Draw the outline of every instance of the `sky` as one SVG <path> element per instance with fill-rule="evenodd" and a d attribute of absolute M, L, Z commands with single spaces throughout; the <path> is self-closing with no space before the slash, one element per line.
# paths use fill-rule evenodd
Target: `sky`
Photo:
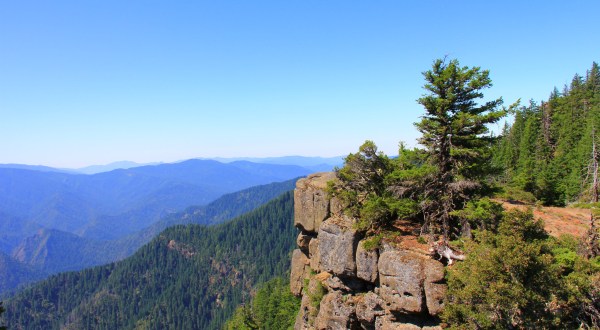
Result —
<path fill-rule="evenodd" d="M 168 162 L 199 157 L 337 156 L 355 152 L 366 139 L 372 140 L 388 155 L 396 154 L 400 140 L 414 147 L 419 134 L 413 125 L 424 112 L 416 100 L 424 93 L 422 72 L 428 70 L 436 58 L 457 58 L 463 66 L 478 66 L 489 71 L 494 86 L 484 91 L 486 99 L 503 97 L 506 106 L 518 99 L 544 101 L 556 85 L 561 90 L 578 73 L 583 75 L 600 56 L 600 1 L 327 1 L 309 0 L 269 1 L 149 1 L 23 1 L 0 1 L 0 163 L 20 163 L 72 168 L 123 160 L 142 162 Z"/>

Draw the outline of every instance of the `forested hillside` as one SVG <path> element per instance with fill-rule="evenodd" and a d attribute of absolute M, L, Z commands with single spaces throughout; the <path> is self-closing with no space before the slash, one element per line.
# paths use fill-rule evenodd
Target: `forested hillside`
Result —
<path fill-rule="evenodd" d="M 76 270 L 112 262 L 123 259 L 131 255 L 142 246 L 147 243 L 167 227 L 177 224 L 188 224 L 215 225 L 241 215 L 254 209 L 285 192 L 293 189 L 296 180 L 283 181 L 249 188 L 238 192 L 227 194 L 205 206 L 191 206 L 184 211 L 171 214 L 150 226 L 140 231 L 116 240 L 93 240 L 80 237 L 73 234 L 56 230 L 40 229 L 33 235 L 23 240 L 12 251 L 12 255 L 4 255 L 0 264 L 0 278 L 6 279 L 0 286 L 0 294 L 5 294 L 26 283 L 42 279 L 48 275 L 63 271 Z M 0 229 L 9 228 L 2 231 L 5 237 L 11 237 L 11 228 L 20 223 L 16 222 L 11 226 L 4 226 L 0 225 Z"/>
<path fill-rule="evenodd" d="M 596 160 L 598 156 L 600 136 L 600 67 L 594 62 L 591 69 L 586 72 L 585 76 L 575 75 L 569 86 L 564 86 L 561 92 L 555 88 L 548 100 L 538 103 L 532 101 L 515 112 L 514 124 L 505 126 L 502 140 L 498 146 L 495 159 L 496 165 L 504 171 L 501 180 L 509 186 L 509 194 L 520 191 L 532 194 L 537 199 L 548 205 L 564 205 L 578 200 L 589 201 L 591 196 L 590 188 L 593 177 L 590 168 L 593 158 L 593 141 L 596 140 Z"/>
<path fill-rule="evenodd" d="M 289 192 L 254 211 L 225 224 L 209 227 L 197 225 L 177 226 L 169 228 L 131 257 L 121 262 L 76 272 L 60 274 L 23 291 L 5 303 L 7 324 L 11 328 L 36 329 L 80 329 L 84 328 L 103 329 L 133 328 L 144 329 L 219 329 L 244 299 L 248 299 L 253 287 L 274 277 L 286 275 L 296 234 L 292 219 L 293 207 L 293 195 Z"/>

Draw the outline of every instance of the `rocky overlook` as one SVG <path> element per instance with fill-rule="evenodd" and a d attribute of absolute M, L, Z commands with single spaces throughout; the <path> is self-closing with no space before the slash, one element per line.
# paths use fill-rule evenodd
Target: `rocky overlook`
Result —
<path fill-rule="evenodd" d="M 329 199 L 326 192 L 327 181 L 335 179 L 335 172 L 314 174 L 298 181 L 294 194 L 295 226 L 301 231 L 297 239 L 298 248 L 293 252 L 290 285 L 292 293 L 302 298 L 300 311 L 296 319 L 294 329 L 441 329 L 437 316 L 442 310 L 447 288 L 444 277 L 444 264 L 430 258 L 426 252 L 386 243 L 374 249 L 365 249 L 365 241 L 361 234 L 352 228 L 356 220 L 344 214 L 342 204 L 335 198 Z"/>

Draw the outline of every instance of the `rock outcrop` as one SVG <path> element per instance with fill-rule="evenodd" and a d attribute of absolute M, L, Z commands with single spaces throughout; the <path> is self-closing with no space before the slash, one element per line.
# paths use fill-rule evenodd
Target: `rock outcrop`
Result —
<path fill-rule="evenodd" d="M 335 179 L 335 173 L 318 173 L 298 181 L 295 193 L 295 226 L 301 230 L 297 240 L 298 248 L 293 252 L 290 283 L 292 294 L 302 297 L 300 311 L 296 319 L 295 329 L 441 329 L 437 315 L 442 311 L 446 290 L 443 264 L 430 258 L 426 253 L 401 248 L 388 244 L 384 248 L 366 249 L 363 237 L 354 228 L 355 219 L 344 214 L 342 205 L 335 198 L 329 199 L 326 192 L 327 182 Z"/>

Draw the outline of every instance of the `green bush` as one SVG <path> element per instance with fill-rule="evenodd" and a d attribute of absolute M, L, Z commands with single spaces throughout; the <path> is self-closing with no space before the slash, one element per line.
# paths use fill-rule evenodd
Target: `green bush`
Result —
<path fill-rule="evenodd" d="M 600 326 L 598 322 L 600 314 L 600 294 L 597 284 L 600 284 L 600 269 L 594 260 L 587 260 L 575 252 L 579 243 L 571 237 L 565 236 L 556 239 L 548 237 L 540 221 L 535 221 L 531 212 L 513 210 L 507 213 L 499 225 L 497 234 L 490 231 L 476 231 L 474 240 L 466 241 L 465 248 L 468 256 L 466 260 L 449 269 L 447 302 L 441 318 L 453 329 L 560 329 L 579 328 L 582 324 L 592 328 Z"/>
<path fill-rule="evenodd" d="M 537 200 L 533 194 L 533 193 L 525 191 L 519 188 L 515 187 L 504 187 L 504 192 L 500 193 L 499 197 L 510 202 L 520 202 L 528 204 L 534 204 Z"/>

